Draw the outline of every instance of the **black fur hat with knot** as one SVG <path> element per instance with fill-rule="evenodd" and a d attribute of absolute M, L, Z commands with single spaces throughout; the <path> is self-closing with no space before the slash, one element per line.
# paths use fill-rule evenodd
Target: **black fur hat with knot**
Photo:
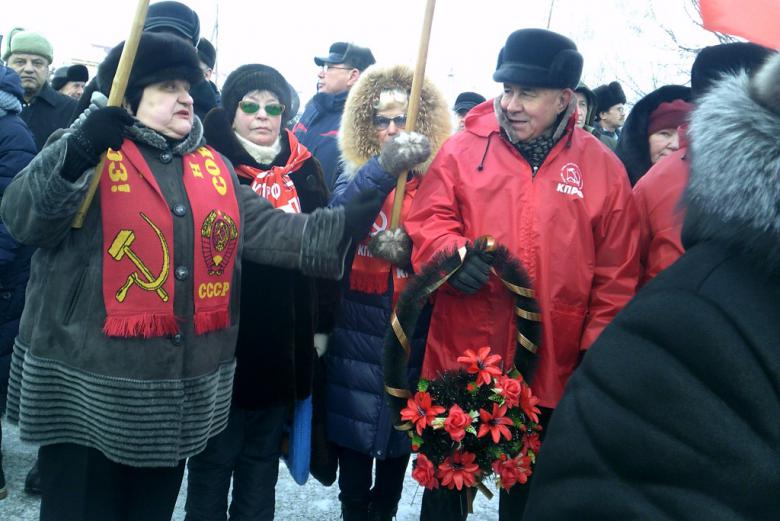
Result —
<path fill-rule="evenodd" d="M 576 88 L 581 76 L 583 64 L 583 57 L 577 50 L 576 44 L 568 38 L 554 32 L 542 29 L 521 29 L 510 34 L 505 45 L 499 54 L 497 68 L 492 77 L 497 82 L 515 84 L 525 87 L 548 88 Z"/>
<path fill-rule="evenodd" d="M 149 85 L 167 80 L 186 80 L 192 85 L 204 78 L 195 49 L 188 41 L 170 34 L 158 33 L 142 33 L 136 55 L 127 85 L 125 96 L 133 111 L 137 112 L 144 88 Z M 111 50 L 103 62 L 99 65 L 97 75 L 98 87 L 103 94 L 108 97 L 124 46 L 123 42 Z"/>
<path fill-rule="evenodd" d="M 621 85 L 616 80 L 606 85 L 601 85 L 592 90 L 596 98 L 596 110 L 595 114 L 599 114 L 602 112 L 608 112 L 610 108 L 617 104 L 626 104 L 626 97 Z"/>
<path fill-rule="evenodd" d="M 248 93 L 255 90 L 272 92 L 285 107 L 282 117 L 282 126 L 286 124 L 291 117 L 291 97 L 290 88 L 284 77 L 275 69 L 269 66 L 261 64 L 247 64 L 240 67 L 230 73 L 225 82 L 221 94 L 223 107 L 232 121 L 240 100 Z"/>

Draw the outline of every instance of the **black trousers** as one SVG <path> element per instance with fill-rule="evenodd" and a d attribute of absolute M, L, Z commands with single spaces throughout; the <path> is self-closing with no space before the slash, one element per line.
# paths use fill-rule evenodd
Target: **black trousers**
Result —
<path fill-rule="evenodd" d="M 423 494 L 420 521 L 464 521 L 467 517 L 467 505 L 465 491 L 450 490 L 446 489 L 432 490 L 426 489 Z M 499 499 L 499 521 L 522 521 L 533 475 L 526 484 L 512 487 L 509 492 L 500 488 Z M 539 419 L 542 430 L 540 437 L 543 441 L 552 413 L 553 409 L 540 407 L 541 413 Z"/>
<path fill-rule="evenodd" d="M 248 410 L 232 407 L 227 427 L 222 433 L 210 439 L 204 451 L 188 460 L 188 484 L 185 521 L 225 521 L 229 514 L 230 521 L 273 521 L 275 509 L 275 487 L 277 482 L 283 429 L 289 406 L 276 406 L 257 410 Z M 231 503 L 228 508 L 228 493 L 232 479 L 233 486 Z"/>
<path fill-rule="evenodd" d="M 184 460 L 174 467 L 146 468 L 129 466 L 116 463 L 108 459 L 99 450 L 76 444 L 64 443 L 41 447 L 39 454 L 42 496 L 40 515 L 40 521 L 170 521 L 173 513 L 183 476 Z"/>
<path fill-rule="evenodd" d="M 372 503 L 383 510 L 394 511 L 400 499 L 403 487 L 403 483 L 409 459 L 409 455 L 381 460 L 376 459 L 376 477 L 372 480 L 372 473 L 374 460 L 371 456 L 343 447 L 339 447 L 339 485 L 340 491 L 339 498 L 342 502 L 355 503 Z"/>

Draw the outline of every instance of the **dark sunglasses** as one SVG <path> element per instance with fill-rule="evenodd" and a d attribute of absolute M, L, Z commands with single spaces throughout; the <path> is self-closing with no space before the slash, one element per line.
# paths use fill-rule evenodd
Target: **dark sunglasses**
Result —
<path fill-rule="evenodd" d="M 388 128 L 391 122 L 393 122 L 397 128 L 404 128 L 406 124 L 407 120 L 407 115 L 401 115 L 390 118 L 382 116 L 374 116 L 373 121 L 374 126 L 378 128 L 383 130 Z"/>
<path fill-rule="evenodd" d="M 243 100 L 239 102 L 239 107 L 244 113 L 249 115 L 257 113 L 261 107 L 260 103 L 248 100 Z M 269 103 L 264 106 L 264 109 L 267 115 L 272 117 L 279 116 L 285 111 L 285 105 L 278 103 Z"/>

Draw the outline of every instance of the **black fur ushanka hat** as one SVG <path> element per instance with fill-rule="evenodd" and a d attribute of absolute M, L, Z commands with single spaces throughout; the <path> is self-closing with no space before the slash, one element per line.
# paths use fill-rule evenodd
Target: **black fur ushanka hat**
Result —
<path fill-rule="evenodd" d="M 616 80 L 606 85 L 602 85 L 594 89 L 593 92 L 596 98 L 596 116 L 602 112 L 607 112 L 614 105 L 626 103 L 626 97 L 621 86 Z"/>
<path fill-rule="evenodd" d="M 583 64 L 583 59 L 574 42 L 565 36 L 543 29 L 521 29 L 510 34 L 505 45 L 500 51 L 496 70 L 493 75 L 494 81 L 519 85 L 526 87 L 549 88 L 575 88 L 580 80 Z"/>
<path fill-rule="evenodd" d="M 170 34 L 160 33 L 142 33 L 136 55 L 127 85 L 125 97 L 135 113 L 145 87 L 154 83 L 171 80 L 186 80 L 192 85 L 204 78 L 195 49 L 188 41 Z M 105 59 L 98 67 L 97 79 L 99 90 L 108 97 L 124 45 L 123 41 L 111 50 Z"/>

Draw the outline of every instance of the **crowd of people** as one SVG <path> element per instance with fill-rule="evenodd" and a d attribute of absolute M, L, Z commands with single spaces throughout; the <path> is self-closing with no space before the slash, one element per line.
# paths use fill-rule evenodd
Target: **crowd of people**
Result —
<path fill-rule="evenodd" d="M 52 69 L 54 49 L 44 34 L 17 28 L 5 35 L 0 71 L 0 407 L 26 440 L 41 447 L 23 489 L 41 496 L 41 521 L 169 521 L 187 468 L 186 521 L 272 520 L 280 457 L 291 457 L 301 419 L 307 426 L 307 470 L 326 487 L 337 482 L 344 521 L 390 521 L 396 514 L 412 449 L 407 432 L 396 430 L 383 383 L 383 346 L 397 301 L 410 279 L 442 255 L 465 250 L 461 265 L 424 308 L 409 341 L 408 380 L 431 379 L 458 366 L 458 356 L 486 345 L 508 361 L 520 350 L 513 297 L 493 274 L 492 257 L 474 245 L 487 235 L 509 250 L 531 279 L 543 330 L 530 387 L 539 399 L 542 448 L 530 481 L 500 492 L 497 517 L 503 521 L 585 519 L 775 519 L 780 506 L 773 491 L 780 484 L 778 411 L 777 291 L 780 280 L 779 60 L 773 51 L 749 42 L 705 47 L 692 63 L 690 85 L 662 85 L 626 108 L 627 97 L 617 80 L 591 89 L 581 80 L 584 58 L 570 38 L 544 29 L 521 29 L 509 34 L 492 75 L 501 93 L 493 99 L 468 91 L 449 101 L 428 78 L 413 101 L 413 69 L 376 58 L 369 47 L 338 41 L 315 60 L 318 90 L 302 109 L 298 94 L 279 70 L 262 63 L 243 64 L 228 75 L 220 90 L 212 79 L 218 51 L 201 35 L 198 14 L 178 1 L 151 4 L 121 106 L 106 106 L 124 43 L 111 49 L 92 79 L 80 63 Z M 444 488 L 423 492 L 420 520 L 465 520 L 470 492 Z M 95 175 L 101 180 L 81 228 L 71 226 Z M 18 486 L 6 487 L 0 453 L 0 500 Z M 400 227 L 388 235 L 394 206 L 400 208 Z M 406 128 L 410 105 L 417 109 L 414 131 Z M 407 179 L 402 200 L 396 201 L 398 177 Z"/>

